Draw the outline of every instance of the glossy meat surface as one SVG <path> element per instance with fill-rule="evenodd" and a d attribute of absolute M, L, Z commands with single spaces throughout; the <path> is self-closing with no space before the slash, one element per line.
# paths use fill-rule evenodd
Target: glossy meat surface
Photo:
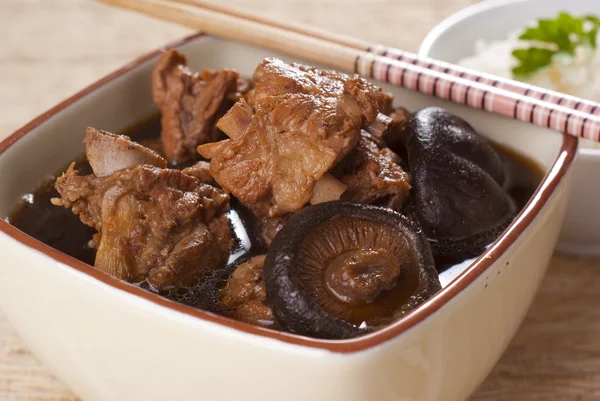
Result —
<path fill-rule="evenodd" d="M 72 166 L 56 181 L 56 188 L 62 198 L 53 200 L 55 204 L 70 208 L 84 223 L 97 229 L 101 235 L 95 239 L 97 250 L 95 266 L 108 273 L 131 282 L 140 282 L 146 279 L 155 288 L 162 291 L 194 285 L 204 272 L 224 265 L 229 255 L 232 241 L 228 222 L 225 213 L 229 208 L 229 198 L 227 194 L 181 171 L 145 166 L 121 170 L 107 177 L 100 178 L 94 175 L 82 176 Z"/>
<path fill-rule="evenodd" d="M 200 161 L 189 167 L 183 169 L 182 172 L 198 179 L 202 182 L 208 184 L 212 185 L 215 183 L 213 178 L 209 170 L 209 163 L 205 161 Z"/>
<path fill-rule="evenodd" d="M 231 308 L 235 317 L 240 320 L 250 323 L 265 326 L 269 326 L 273 324 L 273 313 L 271 308 L 267 303 L 265 286 L 263 278 L 263 268 L 265 259 L 265 255 L 258 255 L 241 264 L 235 269 L 227 283 L 221 297 L 222 303 Z"/>
<path fill-rule="evenodd" d="M 222 132 L 215 127 L 216 122 L 232 105 L 241 96 L 238 92 L 238 72 L 229 69 L 215 70 L 204 69 L 202 73 L 194 72 L 187 67 L 187 61 L 184 55 L 175 50 L 170 50 L 162 54 L 153 72 L 152 83 L 152 91 L 154 100 L 162 114 L 162 131 L 161 135 L 165 154 L 170 161 L 179 162 L 196 158 L 196 147 L 201 144 L 218 140 L 223 138 Z"/>
<path fill-rule="evenodd" d="M 335 175 L 347 187 L 341 199 L 357 203 L 376 204 L 399 211 L 408 195 L 411 188 L 408 175 L 400 166 L 400 159 L 395 153 L 367 133 L 363 133 L 357 146 L 336 169 Z"/>
<path fill-rule="evenodd" d="M 201 155 L 211 160 L 210 171 L 219 185 L 227 192 L 235 196 L 259 216 L 279 216 L 300 210 L 311 198 L 315 183 L 329 170 L 345 157 L 359 142 L 361 129 L 375 122 L 380 125 L 379 112 L 381 107 L 389 104 L 389 96 L 363 79 L 296 64 L 288 65 L 277 59 L 265 59 L 258 67 L 253 75 L 256 83 L 251 105 L 241 100 L 218 124 L 231 139 L 202 146 L 198 149 Z"/>

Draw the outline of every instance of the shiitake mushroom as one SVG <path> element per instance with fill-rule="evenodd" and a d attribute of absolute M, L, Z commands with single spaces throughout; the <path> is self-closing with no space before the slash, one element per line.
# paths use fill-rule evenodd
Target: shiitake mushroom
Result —
<path fill-rule="evenodd" d="M 414 213 L 425 235 L 429 238 L 436 261 L 453 262 L 476 256 L 510 224 L 516 212 L 515 203 L 503 188 L 504 178 L 504 167 L 500 156 L 484 137 L 480 136 L 467 122 L 443 109 L 437 108 L 426 108 L 415 113 L 406 121 L 401 138 L 406 149 L 412 184 Z"/>
<path fill-rule="evenodd" d="M 307 207 L 292 217 L 274 239 L 269 249 L 264 268 L 267 299 L 272 308 L 278 324 L 289 331 L 313 337 L 333 339 L 354 337 L 394 321 L 426 300 L 441 288 L 428 242 L 414 224 L 405 217 L 389 209 L 340 201 L 333 201 Z"/>

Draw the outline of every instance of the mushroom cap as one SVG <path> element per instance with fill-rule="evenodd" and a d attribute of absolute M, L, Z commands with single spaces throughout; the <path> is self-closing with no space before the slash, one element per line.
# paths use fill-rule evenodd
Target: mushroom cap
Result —
<path fill-rule="evenodd" d="M 321 338 L 351 338 L 367 332 L 399 318 L 426 300 L 441 288 L 428 242 L 416 226 L 405 217 L 390 209 L 339 201 L 309 206 L 291 218 L 274 239 L 269 249 L 264 268 L 264 276 L 268 301 L 279 324 L 291 332 Z M 357 284 L 339 283 L 335 287 L 330 284 L 336 276 L 359 282 Z M 398 265 L 391 270 L 382 270 L 394 265 Z M 345 299 L 346 295 L 355 299 Z"/>
<path fill-rule="evenodd" d="M 516 210 L 514 202 L 503 188 L 504 178 L 504 166 L 500 156 L 484 137 L 480 136 L 467 122 L 441 108 L 427 108 L 414 113 L 406 123 L 402 138 L 406 148 L 412 179 L 415 215 L 425 234 L 431 240 L 436 259 L 458 260 L 477 255 L 511 222 Z"/>

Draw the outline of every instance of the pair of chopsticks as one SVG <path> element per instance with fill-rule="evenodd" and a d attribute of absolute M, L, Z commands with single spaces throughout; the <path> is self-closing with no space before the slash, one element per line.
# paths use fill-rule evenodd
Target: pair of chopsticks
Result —
<path fill-rule="evenodd" d="M 137 11 L 159 19 L 178 23 L 216 36 L 244 42 L 330 66 L 336 69 L 358 74 L 475 108 L 492 112 L 575 136 L 600 142 L 600 105 L 590 101 L 466 69 L 450 64 L 430 59 L 420 58 L 414 54 L 376 44 L 372 44 L 347 36 L 330 33 L 324 30 L 297 24 L 284 23 L 204 0 L 98 0 L 108 4 Z"/>

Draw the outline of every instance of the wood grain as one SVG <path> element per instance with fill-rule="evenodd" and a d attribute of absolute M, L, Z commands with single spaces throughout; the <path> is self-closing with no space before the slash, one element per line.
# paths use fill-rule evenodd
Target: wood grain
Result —
<path fill-rule="evenodd" d="M 187 29 L 98 4 L 90 0 L 0 0 L 0 139 L 49 107 L 142 53 L 189 33 Z M 496 367 L 473 397 L 471 401 L 575 401 L 600 400 L 600 264 L 600 260 L 556 256 L 552 261 L 548 274 L 529 314 L 510 346 Z M 279 18 L 312 24 L 396 47 L 415 51 L 423 37 L 438 22 L 451 13 L 477 1 L 468 0 L 220 0 Z M 0 313 L 0 401 L 74 401 L 79 400 L 35 358 Z"/>

